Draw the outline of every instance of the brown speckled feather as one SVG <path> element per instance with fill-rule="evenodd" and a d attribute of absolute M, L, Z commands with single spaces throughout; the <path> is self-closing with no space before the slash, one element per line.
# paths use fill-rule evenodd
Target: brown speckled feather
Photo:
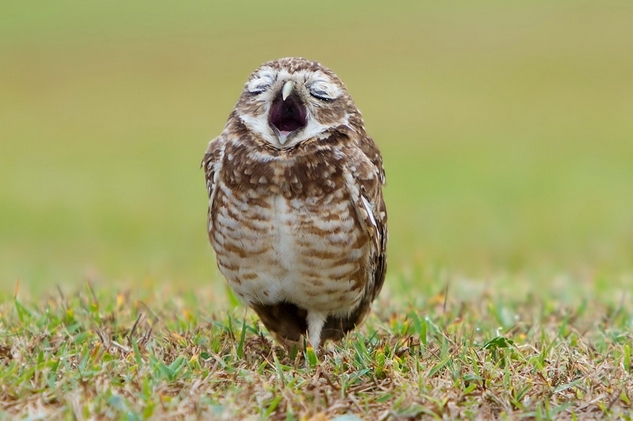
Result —
<path fill-rule="evenodd" d="M 209 239 L 215 251 L 219 268 L 238 297 L 257 312 L 267 329 L 285 346 L 302 346 L 302 336 L 306 335 L 316 349 L 327 339 L 339 339 L 363 321 L 383 284 L 386 267 L 387 217 L 382 191 L 385 179 L 381 156 L 374 142 L 365 132 L 361 115 L 342 83 L 333 72 L 317 63 L 298 58 L 287 58 L 263 64 L 251 76 L 221 135 L 210 143 L 203 161 L 209 196 Z"/>

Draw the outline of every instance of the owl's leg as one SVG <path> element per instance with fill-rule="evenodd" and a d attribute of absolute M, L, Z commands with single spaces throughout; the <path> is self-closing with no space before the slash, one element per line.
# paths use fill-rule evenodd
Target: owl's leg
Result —
<path fill-rule="evenodd" d="M 315 311 L 308 311 L 307 317 L 308 337 L 310 343 L 316 352 L 319 348 L 321 344 L 321 338 L 322 330 L 326 320 L 327 315 L 323 313 Z"/>

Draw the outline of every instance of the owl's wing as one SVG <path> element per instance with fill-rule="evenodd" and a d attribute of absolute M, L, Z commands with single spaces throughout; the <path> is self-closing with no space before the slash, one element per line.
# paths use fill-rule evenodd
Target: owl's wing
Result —
<path fill-rule="evenodd" d="M 221 135 L 210 142 L 203 158 L 201 165 L 204 170 L 207 189 L 209 199 L 208 214 L 208 231 L 211 232 L 212 224 L 212 207 L 216 192 L 216 187 L 218 176 L 223 154 L 223 137 Z"/>
<path fill-rule="evenodd" d="M 385 183 L 385 174 L 380 154 L 372 139 L 366 136 L 359 140 L 360 151 L 352 155 L 348 168 L 354 184 L 350 190 L 357 214 L 363 223 L 371 240 L 370 273 L 371 278 L 366 288 L 369 304 L 378 295 L 384 282 L 386 270 L 386 248 L 388 235 L 387 226 L 387 213 L 383 195 L 382 188 Z"/>
<path fill-rule="evenodd" d="M 379 153 L 372 140 L 366 136 L 355 139 L 359 142 L 349 146 L 341 151 L 345 157 L 344 170 L 345 183 L 356 215 L 362 227 L 370 238 L 370 247 L 368 267 L 366 267 L 367 278 L 364 295 L 358 307 L 346 316 L 328 316 L 323 329 L 323 340 L 330 339 L 338 340 L 361 323 L 370 312 L 371 304 L 379 293 L 384 283 L 386 270 L 387 220 L 387 214 L 382 192 L 382 187 L 385 181 L 384 171 Z M 342 132 L 351 137 L 356 134 L 339 130 L 339 136 Z M 370 143 L 360 147 L 359 143 Z"/>
<path fill-rule="evenodd" d="M 371 252 L 370 260 L 372 264 L 373 282 L 369 289 L 371 302 L 373 301 L 380 291 L 384 282 L 386 270 L 386 249 L 388 236 L 387 225 L 387 214 L 382 191 L 384 172 L 380 171 L 376 171 L 374 177 L 366 180 L 359 180 L 360 188 L 360 196 L 355 205 L 360 211 L 359 214 L 362 215 L 373 245 Z"/>

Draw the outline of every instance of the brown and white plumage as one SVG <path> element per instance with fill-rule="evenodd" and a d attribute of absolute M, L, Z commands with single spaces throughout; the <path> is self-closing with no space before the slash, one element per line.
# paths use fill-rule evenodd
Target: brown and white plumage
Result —
<path fill-rule="evenodd" d="M 387 216 L 382 191 L 385 178 L 381 155 L 373 140 L 366 134 L 361 115 L 340 79 L 330 70 L 318 63 L 299 58 L 285 58 L 263 64 L 250 75 L 245 87 L 220 136 L 210 142 L 203 160 L 209 198 L 208 225 L 209 239 L 216 253 L 218 267 L 240 300 L 255 310 L 268 330 L 286 347 L 302 346 L 301 337 L 306 334 L 315 350 L 327 339 L 340 339 L 364 319 L 383 284 L 386 267 Z"/>

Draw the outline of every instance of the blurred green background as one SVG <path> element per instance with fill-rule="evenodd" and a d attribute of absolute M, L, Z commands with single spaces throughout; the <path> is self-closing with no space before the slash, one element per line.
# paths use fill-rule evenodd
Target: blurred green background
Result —
<path fill-rule="evenodd" d="M 245 2 L 89 1 L 2 2 L 0 6 L 0 291 L 11 292 L 17 282 L 33 291 L 51 289 L 56 284 L 80 285 L 86 278 L 98 283 L 160 282 L 199 286 L 212 280 L 222 284 L 205 234 L 206 192 L 199 164 L 208 141 L 220 133 L 249 73 L 263 61 L 297 54 L 326 64 L 345 81 L 383 153 L 388 179 L 386 194 L 390 215 L 390 277 L 421 267 L 439 267 L 477 278 L 498 272 L 572 271 L 576 270 L 630 272 L 633 264 L 633 2 L 583 1 L 481 2 L 459 1 L 434 2 L 394 1 Z"/>

